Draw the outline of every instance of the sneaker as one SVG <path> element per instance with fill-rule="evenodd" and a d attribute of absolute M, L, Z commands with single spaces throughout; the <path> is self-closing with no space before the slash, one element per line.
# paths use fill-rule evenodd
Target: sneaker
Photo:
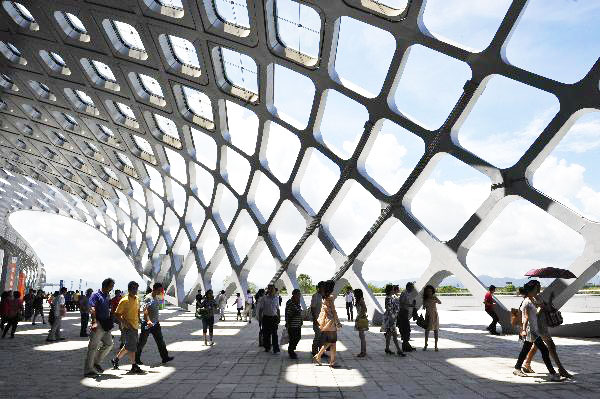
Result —
<path fill-rule="evenodd" d="M 98 377 L 98 374 L 92 371 L 89 372 L 84 374 L 84 377 L 89 378 L 94 378 Z"/>
<path fill-rule="evenodd" d="M 175 358 L 170 356 L 162 360 L 163 365 L 164 364 L 169 362 L 173 360 L 175 360 L 173 359 Z M 140 363 L 138 362 L 138 364 L 142 364 Z"/>
<path fill-rule="evenodd" d="M 114 359 L 111 359 L 111 364 L 113 365 L 113 369 L 115 370 L 119 370 L 119 359 L 115 357 Z"/>
<path fill-rule="evenodd" d="M 515 369 L 513 372 L 513 375 L 521 377 L 525 377 L 527 376 L 523 371 L 519 369 Z"/>
<path fill-rule="evenodd" d="M 138 366 L 139 365 L 134 364 L 131 369 L 127 374 L 145 374 L 147 373 Z"/>
<path fill-rule="evenodd" d="M 56 340 L 61 341 L 63 341 L 67 339 L 63 337 L 62 337 L 61 337 Z"/>
<path fill-rule="evenodd" d="M 558 382 L 562 380 L 559 374 L 555 373 L 556 374 L 551 374 L 549 378 L 549 381 L 554 382 Z"/>
<path fill-rule="evenodd" d="M 50 342 L 56 342 L 56 340 L 52 339 L 46 339 L 46 342 L 52 343 Z"/>
<path fill-rule="evenodd" d="M 94 364 L 94 369 L 99 373 L 103 373 L 104 371 L 104 369 L 98 364 Z"/>
<path fill-rule="evenodd" d="M 288 351 L 288 352 L 290 359 L 298 359 L 298 358 L 297 354 L 293 351 Z"/>

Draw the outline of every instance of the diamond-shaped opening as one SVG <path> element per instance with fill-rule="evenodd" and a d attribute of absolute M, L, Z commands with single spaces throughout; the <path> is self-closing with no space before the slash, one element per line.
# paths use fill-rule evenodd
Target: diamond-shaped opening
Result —
<path fill-rule="evenodd" d="M 385 223 L 390 223 L 392 227 L 383 225 L 382 230 L 389 227 L 389 229 L 377 244 L 374 250 L 368 257 L 362 267 L 362 276 L 367 282 L 379 287 L 384 287 L 389 281 L 381 281 L 382 276 L 400 275 L 404 278 L 400 281 L 402 285 L 409 281 L 413 282 L 418 280 L 430 263 L 431 255 L 426 246 L 407 228 L 402 223 L 396 219 L 392 219 Z"/>
<path fill-rule="evenodd" d="M 206 211 L 204 207 L 200 203 L 200 202 L 193 197 L 189 197 L 187 209 L 185 217 L 186 227 L 191 237 L 196 238 L 200 232 L 203 224 L 206 217 Z"/>
<path fill-rule="evenodd" d="M 321 20 L 316 10 L 299 2 L 290 0 L 275 0 L 275 28 L 278 40 L 285 48 L 284 54 L 289 58 L 308 66 L 316 65 L 320 51 L 321 25 Z"/>
<path fill-rule="evenodd" d="M 154 105 L 162 107 L 166 105 L 166 101 L 161 87 L 158 81 L 152 77 L 148 75 L 133 72 L 129 72 L 128 76 L 137 97 L 144 101 L 149 102 Z"/>
<path fill-rule="evenodd" d="M 192 293 L 191 291 L 195 289 L 198 282 L 198 278 L 199 274 L 197 264 L 193 261 L 183 280 L 184 292 L 187 294 Z"/>
<path fill-rule="evenodd" d="M 60 73 L 66 75 L 70 75 L 71 72 L 63 58 L 58 54 L 53 52 L 49 52 L 45 50 L 40 50 L 38 54 L 51 71 L 56 73 Z"/>
<path fill-rule="evenodd" d="M 154 155 L 154 151 L 151 144 L 145 139 L 141 137 L 136 135 L 132 135 L 133 140 L 140 151 L 144 152 L 150 155 Z"/>
<path fill-rule="evenodd" d="M 215 10 L 220 19 L 235 26 L 245 28 L 250 28 L 247 0 L 213 0 Z"/>
<path fill-rule="evenodd" d="M 550 121 L 559 110 L 559 102 L 555 96 L 547 92 L 499 75 L 493 75 L 488 81 L 482 94 L 476 102 L 458 132 L 457 138 L 461 146 L 501 168 L 513 166 L 536 139 Z"/>
<path fill-rule="evenodd" d="M 154 212 L 154 217 L 155 219 L 158 224 L 162 224 L 164 213 L 165 208 L 162 199 L 158 197 L 155 193 L 152 193 L 152 200 L 151 200 Z"/>
<path fill-rule="evenodd" d="M 211 286 L 214 292 L 218 292 L 227 288 L 225 285 L 227 280 L 232 274 L 232 268 L 229 260 L 227 256 L 223 256 L 211 277 Z"/>
<path fill-rule="evenodd" d="M 571 117 L 574 123 L 568 130 L 556 148 L 552 151 L 535 172 L 533 176 L 533 186 L 544 193 L 589 219 L 600 222 L 600 181 L 598 177 L 598 159 L 600 159 L 600 141 L 598 133 L 600 129 L 600 111 L 596 110 L 582 115 L 575 115 Z"/>
<path fill-rule="evenodd" d="M 512 32 L 509 41 L 505 45 L 505 55 L 509 62 L 519 67 L 564 83 L 574 83 L 582 79 L 597 61 L 600 50 L 600 44 L 597 39 L 600 35 L 600 27 L 598 23 L 600 16 L 600 9 L 595 2 L 570 1 L 566 2 L 552 2 L 540 0 L 529 1 Z"/>
<path fill-rule="evenodd" d="M 193 140 L 195 152 L 195 159 L 200 162 L 207 167 L 214 170 L 216 168 L 217 154 L 217 146 L 213 138 L 199 130 L 192 128 L 190 128 L 191 135 Z"/>
<path fill-rule="evenodd" d="M 217 187 L 217 192 L 214 205 L 213 206 L 213 215 L 221 231 L 225 231 L 228 230 L 238 208 L 238 201 L 234 194 L 223 184 L 219 184 Z"/>
<path fill-rule="evenodd" d="M 148 58 L 148 54 L 145 48 L 139 32 L 130 24 L 120 21 L 104 19 L 102 23 L 104 29 L 111 43 L 117 52 L 122 55 L 141 60 L 145 60 Z"/>
<path fill-rule="evenodd" d="M 16 46 L 9 42 L 0 41 L 0 53 L 2 53 L 6 59 L 13 63 L 23 65 L 27 65 L 27 60 L 23 57 L 21 52 Z"/>
<path fill-rule="evenodd" d="M 165 207 L 165 217 L 162 225 L 165 232 L 165 237 L 170 245 L 171 244 L 174 236 L 177 232 L 179 228 L 180 224 L 179 220 L 177 216 L 170 207 Z"/>
<path fill-rule="evenodd" d="M 350 180 L 345 183 L 337 197 L 333 202 L 331 211 L 334 212 L 327 219 L 326 225 L 330 234 L 346 254 L 350 254 L 366 233 L 381 213 L 381 204 L 365 189 L 360 184 L 353 180 Z M 348 215 L 354 215 L 354 217 L 348 217 Z"/>
<path fill-rule="evenodd" d="M 186 256 L 190 251 L 190 242 L 184 229 L 181 229 L 178 234 L 172 249 L 174 255 Z"/>
<path fill-rule="evenodd" d="M 154 136 L 159 140 L 179 150 L 182 146 L 178 128 L 174 121 L 171 119 L 156 113 L 152 114 L 145 112 L 146 119 L 150 124 L 154 125 L 151 130 Z"/>
<path fill-rule="evenodd" d="M 280 207 L 277 213 L 269 227 L 269 232 L 270 236 L 278 250 L 279 256 L 283 259 L 287 257 L 293 249 L 304 232 L 306 228 L 306 222 L 302 216 L 290 200 L 285 200 Z"/>
<path fill-rule="evenodd" d="M 188 180 L 187 175 L 186 161 L 184 159 L 180 154 L 168 148 L 164 148 L 169 164 L 169 174 L 182 184 L 187 184 Z"/>
<path fill-rule="evenodd" d="M 106 100 L 105 104 L 109 112 L 115 121 L 117 123 L 135 129 L 139 128 L 139 124 L 132 108 L 128 105 L 123 103 Z"/>
<path fill-rule="evenodd" d="M 205 225 L 203 230 L 198 240 L 198 246 L 200 250 L 200 255 L 205 266 L 209 262 L 219 245 L 220 240 L 219 235 L 212 221 L 208 220 Z"/>
<path fill-rule="evenodd" d="M 321 121 L 315 124 L 315 137 L 322 142 L 333 152 L 341 158 L 346 159 L 350 158 L 364 130 L 364 126 L 369 117 L 368 112 L 364 105 L 357 102 L 334 90 L 329 89 L 323 92 L 321 100 L 319 115 L 316 120 Z"/>
<path fill-rule="evenodd" d="M 143 206 L 147 205 L 146 204 L 146 200 L 145 197 L 144 190 L 140 184 L 135 180 L 131 178 L 129 180 L 133 193 L 133 198 L 137 201 Z"/>
<path fill-rule="evenodd" d="M 270 110 L 274 115 L 298 129 L 306 129 L 312 108 L 315 95 L 315 87 L 311 79 L 290 69 L 277 65 L 273 69 L 274 78 L 273 109 Z"/>
<path fill-rule="evenodd" d="M 250 285 L 253 284 L 257 287 L 266 287 L 275 273 L 277 268 L 274 258 L 266 245 L 263 245 L 261 251 L 256 260 L 251 268 L 247 278 Z"/>
<path fill-rule="evenodd" d="M 218 74 L 218 83 L 225 91 L 248 102 L 256 102 L 258 99 L 258 68 L 256 63 L 251 57 L 233 50 L 223 47 L 219 47 L 212 50 L 216 53 L 213 58 L 216 63 L 218 59 L 220 63 L 215 66 Z"/>
<path fill-rule="evenodd" d="M 214 178 L 210 173 L 200 166 L 195 166 L 195 187 L 197 191 L 197 196 L 202 202 L 205 206 L 209 206 L 211 204 L 214 186 Z"/>
<path fill-rule="evenodd" d="M 254 112 L 231 101 L 225 101 L 227 120 L 227 130 L 224 137 L 235 146 L 249 155 L 253 155 L 255 151 L 258 132 L 259 119 Z"/>
<path fill-rule="evenodd" d="M 249 205 L 261 223 L 265 223 L 270 217 L 278 201 L 279 201 L 280 193 L 278 186 L 269 179 L 266 175 L 259 171 L 255 171 L 248 197 Z"/>
<path fill-rule="evenodd" d="M 185 118 L 209 130 L 214 129 L 212 105 L 210 98 L 202 92 L 185 86 L 177 86 L 176 93 L 176 97 L 178 97 L 178 91 L 181 90 L 180 111 Z"/>
<path fill-rule="evenodd" d="M 89 42 L 91 38 L 84 24 L 78 17 L 73 14 L 63 11 L 54 11 L 54 17 L 58 24 L 66 36 L 71 39 L 83 42 Z"/>
<path fill-rule="evenodd" d="M 423 224 L 429 230 L 440 240 L 445 241 L 454 237 L 458 231 L 477 210 L 490 193 L 490 181 L 488 177 L 453 157 L 449 155 L 437 155 L 432 162 L 438 161 L 428 178 L 419 189 L 410 204 L 410 210 Z"/>
<path fill-rule="evenodd" d="M 238 194 L 244 194 L 250 172 L 250 165 L 246 159 L 231 148 L 225 146 L 222 148 L 221 165 L 221 175 L 231 186 Z"/>
<path fill-rule="evenodd" d="M 153 11 L 169 17 L 176 18 L 182 18 L 184 15 L 183 0 L 144 0 L 145 5 Z"/>
<path fill-rule="evenodd" d="M 129 199 L 119 190 L 115 190 L 117 194 L 118 198 L 118 205 L 128 216 L 130 212 Z"/>
<path fill-rule="evenodd" d="M 467 266 L 476 275 L 488 275 L 492 277 L 523 276 L 528 270 L 545 266 L 550 266 L 568 269 L 576 258 L 583 252 L 585 241 L 582 236 L 528 201 L 521 199 L 514 201 L 507 205 L 476 242 L 467 255 Z"/>
<path fill-rule="evenodd" d="M 306 151 L 298 173 L 294 181 L 293 188 L 294 194 L 308 211 L 314 215 L 318 212 L 333 188 L 339 179 L 340 174 L 339 167 L 316 149 L 311 148 Z M 314 183 L 319 181 L 319 185 Z"/>
<path fill-rule="evenodd" d="M 12 90 L 18 93 L 19 89 L 18 87 L 10 77 L 4 74 L 0 74 L 0 87 L 1 87 L 7 90 Z"/>
<path fill-rule="evenodd" d="M 64 91 L 66 96 L 77 111 L 86 113 L 92 115 L 97 116 L 99 115 L 99 111 L 91 97 L 85 92 L 81 90 L 74 90 L 69 88 L 65 88 Z"/>
<path fill-rule="evenodd" d="M 179 184 L 170 179 L 172 196 L 172 205 L 175 211 L 179 216 L 183 216 L 186 208 L 186 204 L 187 198 L 185 189 Z"/>
<path fill-rule="evenodd" d="M 467 2 L 461 2 L 442 0 L 428 0 L 422 15 L 421 30 L 437 39 L 473 52 L 479 52 L 485 49 L 489 45 L 497 31 L 511 3 L 511 0 L 501 0 L 485 3 L 475 1 Z"/>
<path fill-rule="evenodd" d="M 413 45 L 407 49 L 402 60 L 402 66 L 399 70 L 396 80 L 396 90 L 391 104 L 394 111 L 430 130 L 434 130 L 440 127 L 447 118 L 463 91 L 463 86 L 471 76 L 470 67 L 465 63 L 456 59 L 420 45 Z"/>
<path fill-rule="evenodd" d="M 120 91 L 120 87 L 113 72 L 109 66 L 99 61 L 82 58 L 80 61 L 86 73 L 95 86 L 115 91 Z"/>
<path fill-rule="evenodd" d="M 308 274 L 315 285 L 319 281 L 325 281 L 331 279 L 335 271 L 335 263 L 333 259 L 319 240 L 315 240 L 310 246 L 306 254 L 300 263 L 296 272 L 297 276 L 301 274 Z"/>
<path fill-rule="evenodd" d="M 265 128 L 267 130 L 263 136 L 266 141 L 266 147 L 263 140 L 262 148 L 266 148 L 262 162 L 263 166 L 267 168 L 280 182 L 285 183 L 289 178 L 297 159 L 300 148 L 300 141 L 296 135 L 274 122 L 268 121 Z"/>
<path fill-rule="evenodd" d="M 388 195 L 396 194 L 424 153 L 424 143 L 422 139 L 387 119 L 380 122 L 381 126 L 374 137 L 372 146 L 366 154 L 361 155 L 361 161 L 359 168 L 360 173 L 376 184 L 381 191 Z"/>
<path fill-rule="evenodd" d="M 173 71 L 194 77 L 199 77 L 201 74 L 201 68 L 200 59 L 196 47 L 188 40 L 177 36 L 161 34 L 159 37 L 159 42 L 166 60 L 167 67 Z"/>
<path fill-rule="evenodd" d="M 339 24 L 339 34 L 337 40 L 334 69 L 335 73 L 334 78 L 346 87 L 365 97 L 374 98 L 380 93 L 396 48 L 396 42 L 394 38 L 389 32 L 349 17 L 341 17 Z M 360 60 L 360 68 L 357 68 L 357 60 Z"/>
<path fill-rule="evenodd" d="M 32 31 L 39 31 L 39 26 L 34 17 L 28 9 L 22 4 L 18 2 L 4 0 L 2 5 L 5 10 L 10 16 L 16 24 L 23 28 L 28 29 Z"/>
<path fill-rule="evenodd" d="M 258 230 L 252 219 L 246 210 L 242 210 L 239 215 L 229 235 L 228 241 L 231 248 L 234 249 L 235 256 L 234 257 L 237 264 L 241 264 L 254 243 L 258 234 Z"/>
<path fill-rule="evenodd" d="M 54 93 L 53 93 L 48 86 L 43 83 L 29 79 L 28 83 L 30 87 L 34 92 L 37 97 L 44 100 L 52 101 L 56 101 L 56 97 Z"/>
<path fill-rule="evenodd" d="M 162 175 L 154 168 L 145 164 L 149 179 L 150 188 L 160 196 L 164 196 L 164 192 L 163 179 Z"/>

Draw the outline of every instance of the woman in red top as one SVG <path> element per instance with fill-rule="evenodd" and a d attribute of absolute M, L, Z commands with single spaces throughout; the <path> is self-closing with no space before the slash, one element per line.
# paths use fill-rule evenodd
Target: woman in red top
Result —
<path fill-rule="evenodd" d="M 23 313 L 23 304 L 20 298 L 20 291 L 13 291 L 13 298 L 8 298 L 5 302 L 3 311 L 6 322 L 3 332 L 2 337 L 4 339 L 10 327 L 11 329 L 11 338 L 13 338 L 19 321 Z"/>
<path fill-rule="evenodd" d="M 496 288 L 494 285 L 490 285 L 488 291 L 485 295 L 484 300 L 484 304 L 486 313 L 492 317 L 492 321 L 486 329 L 493 335 L 498 335 L 496 328 L 499 318 L 496 313 L 494 307 L 496 303 L 493 298 L 493 294 L 495 293 Z"/>

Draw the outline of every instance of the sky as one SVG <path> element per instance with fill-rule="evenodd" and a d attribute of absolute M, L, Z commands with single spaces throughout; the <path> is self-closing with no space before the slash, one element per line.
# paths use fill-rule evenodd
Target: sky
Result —
<path fill-rule="evenodd" d="M 509 63 L 569 85 L 582 79 L 600 54 L 600 2 L 577 0 L 531 0 L 504 50 Z M 559 102 L 553 95 L 501 76 L 492 76 L 456 135 L 460 145 L 500 168 L 513 166 L 559 110 Z M 537 266 L 569 267 L 586 245 L 580 235 L 525 200 L 518 199 L 507 206 L 468 253 L 467 266 L 477 275 L 516 277 Z M 135 273 L 119 249 L 89 226 L 56 216 L 21 211 L 10 218 L 12 224 L 31 244 L 46 266 L 48 281 L 82 279 L 98 283 L 107 274 L 114 275 L 118 283 L 135 279 Z M 600 109 L 573 116 L 573 125 L 555 149 L 547 156 L 533 176 L 532 186 L 591 220 L 600 222 L 600 172 L 596 161 L 600 156 Z M 472 73 L 467 64 L 417 44 L 403 55 L 402 70 L 396 71 L 397 87 L 390 95 L 391 108 L 431 131 L 442 125 Z M 365 106 L 331 89 L 319 97 L 310 78 L 278 65 L 274 69 L 274 113 L 298 129 L 306 128 L 312 105 L 322 105 L 323 113 L 313 133 L 329 149 L 343 159 L 350 158 L 369 116 Z M 450 239 L 490 193 L 490 180 L 483 174 L 449 155 L 441 155 L 409 207 L 413 215 L 440 240 Z M 392 34 L 348 17 L 341 18 L 333 78 L 366 99 L 379 95 L 396 46 Z M 250 201 L 254 210 L 263 221 L 271 215 L 278 193 L 277 186 L 261 173 L 251 176 L 249 163 L 244 156 L 226 148 L 226 162 L 216 166 L 216 146 L 209 136 L 199 131 L 192 133 L 200 162 L 211 169 L 218 167 L 236 192 L 219 185 L 218 227 L 209 222 L 202 233 L 204 259 L 210 259 L 218 244 L 217 228 L 228 228 L 237 206 L 236 195 L 243 192 L 250 178 L 256 190 Z M 488 47 L 511 1 L 428 0 L 422 21 L 430 35 L 475 53 Z M 360 172 L 386 194 L 396 193 L 424 151 L 422 139 L 390 121 L 384 119 Z M 369 281 L 418 278 L 430 262 L 430 252 L 399 222 L 393 226 L 364 264 L 363 275 Z M 349 181 L 336 210 L 327 214 L 326 227 L 343 251 L 349 254 L 379 214 L 381 204 L 358 183 Z M 303 158 L 304 174 L 295 178 L 296 196 L 310 213 L 316 213 L 339 177 L 339 168 L 315 148 Z M 260 162 L 282 182 L 287 182 L 300 146 L 297 136 L 276 123 L 270 121 Z M 279 21 L 282 40 L 314 57 L 319 23 L 311 11 L 285 1 L 277 1 L 278 10 L 287 21 Z M 226 101 L 229 142 L 249 156 L 255 153 L 259 121 L 251 111 Z M 283 255 L 287 255 L 305 228 L 304 220 L 289 201 L 282 206 L 270 229 Z M 297 272 L 310 274 L 315 281 L 332 276 L 336 265 L 319 241 L 313 244 Z M 230 241 L 242 260 L 258 233 L 247 214 L 236 221 L 237 236 Z M 248 278 L 259 286 L 269 281 L 275 270 L 275 262 L 265 248 Z M 199 165 L 190 165 L 201 202 L 206 205 L 215 182 Z M 167 154 L 174 186 L 187 179 L 185 162 L 175 152 Z M 213 287 L 219 289 L 230 270 L 225 257 L 213 276 Z M 252 67 L 235 75 L 235 79 L 255 91 L 256 79 Z M 188 217 L 197 235 L 205 212 L 199 204 Z M 185 278 L 186 289 L 194 284 L 198 270 L 192 270 Z M 287 22 L 297 17 L 307 29 L 300 32 Z M 184 199 L 175 188 L 175 212 L 183 207 Z M 162 196 L 155 179 L 150 185 Z M 174 219 L 167 210 L 167 226 Z"/>

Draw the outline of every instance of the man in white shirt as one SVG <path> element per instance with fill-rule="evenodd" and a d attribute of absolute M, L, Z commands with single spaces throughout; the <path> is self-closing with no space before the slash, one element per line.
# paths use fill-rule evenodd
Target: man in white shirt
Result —
<path fill-rule="evenodd" d="M 409 344 L 411 330 L 410 323 L 410 319 L 416 304 L 416 298 L 418 294 L 412 282 L 408 282 L 405 289 L 400 296 L 399 300 L 400 304 L 400 309 L 398 315 L 398 326 L 400 331 L 402 342 L 402 351 L 407 352 L 416 350 Z"/>
<path fill-rule="evenodd" d="M 62 319 L 66 314 L 66 303 L 64 295 L 67 291 L 67 287 L 61 287 L 59 294 L 53 301 L 54 311 L 54 321 L 51 328 L 46 340 L 48 342 L 53 342 L 59 340 L 65 340 L 60 333 Z"/>
<path fill-rule="evenodd" d="M 250 290 L 248 288 L 245 298 L 244 316 L 245 320 L 243 320 L 249 323 L 251 323 L 252 317 L 252 313 L 254 306 L 254 298 Z"/>
<path fill-rule="evenodd" d="M 348 287 L 347 292 L 345 296 L 346 305 L 347 317 L 348 321 L 353 321 L 353 319 L 354 297 L 353 292 L 351 287 Z"/>
<path fill-rule="evenodd" d="M 226 298 L 224 289 L 217 295 L 216 299 L 219 309 L 219 320 L 224 322 L 225 318 Z"/>
<path fill-rule="evenodd" d="M 312 352 L 311 350 L 313 356 L 317 354 L 320 348 L 321 344 L 321 333 L 318 322 L 318 318 L 320 313 L 322 304 L 323 286 L 323 281 L 320 281 L 317 285 L 317 292 L 312 295 L 310 307 L 313 324 L 314 337 L 312 345 Z"/>
<path fill-rule="evenodd" d="M 273 353 L 276 354 L 280 352 L 277 332 L 280 321 L 279 299 L 275 292 L 275 287 L 272 285 L 268 285 L 267 289 L 267 293 L 261 300 L 260 313 L 259 317 L 262 319 L 263 333 L 263 342 L 266 352 L 269 352 L 272 345 L 273 349 Z"/>
<path fill-rule="evenodd" d="M 235 305 L 237 306 L 237 310 L 236 321 L 239 319 L 241 322 L 242 320 L 242 315 L 241 313 L 244 308 L 244 300 L 241 296 L 240 293 L 236 293 L 236 298 L 232 306 Z"/>

